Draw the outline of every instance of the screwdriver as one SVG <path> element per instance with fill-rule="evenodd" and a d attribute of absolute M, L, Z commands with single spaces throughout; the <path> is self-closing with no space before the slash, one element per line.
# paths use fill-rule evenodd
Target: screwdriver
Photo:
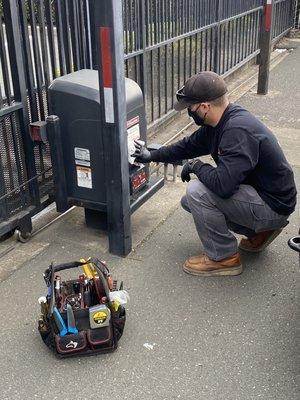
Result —
<path fill-rule="evenodd" d="M 75 319 L 74 315 L 73 310 L 70 304 L 68 302 L 67 307 L 67 315 L 68 331 L 69 333 L 76 334 L 78 333 L 78 329 L 76 327 L 75 323 Z"/>

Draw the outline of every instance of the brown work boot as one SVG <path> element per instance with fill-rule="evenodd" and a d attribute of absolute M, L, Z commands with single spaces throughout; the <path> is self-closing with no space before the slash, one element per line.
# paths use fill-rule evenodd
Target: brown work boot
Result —
<path fill-rule="evenodd" d="M 187 273 L 194 275 L 208 276 L 223 275 L 238 275 L 242 273 L 242 266 L 239 254 L 238 253 L 218 261 L 211 260 L 205 255 L 191 257 L 185 262 L 183 266 L 183 270 Z"/>
<path fill-rule="evenodd" d="M 241 239 L 239 246 L 239 249 L 250 252 L 259 252 L 263 250 L 281 233 L 282 229 L 278 229 L 276 230 L 271 230 L 258 233 L 252 238 L 245 239 Z"/>

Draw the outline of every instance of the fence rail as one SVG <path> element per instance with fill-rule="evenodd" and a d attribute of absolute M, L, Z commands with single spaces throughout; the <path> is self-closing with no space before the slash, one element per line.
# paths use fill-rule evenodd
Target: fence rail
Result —
<path fill-rule="evenodd" d="M 0 76 L 0 235 L 17 226 L 20 211 L 32 215 L 40 210 L 51 201 L 52 175 L 49 149 L 47 145 L 33 145 L 30 138 L 28 126 L 31 121 L 44 120 L 48 113 L 47 87 L 54 78 L 82 68 L 91 68 L 97 64 L 92 51 L 93 46 L 89 18 L 91 11 L 88 0 L 0 0 Z M 259 40 L 264 0 L 123 0 L 124 48 L 125 74 L 140 84 L 144 94 L 148 127 L 173 114 L 174 94 L 189 76 L 200 70 L 213 70 L 225 76 L 259 54 Z M 292 0 L 274 0 L 272 38 L 276 40 L 291 28 L 299 10 Z"/>

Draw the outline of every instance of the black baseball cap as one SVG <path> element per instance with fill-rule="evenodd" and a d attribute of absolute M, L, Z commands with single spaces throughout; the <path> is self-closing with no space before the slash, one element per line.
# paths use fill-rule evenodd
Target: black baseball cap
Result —
<path fill-rule="evenodd" d="M 178 111 L 188 108 L 193 104 L 211 101 L 216 99 L 222 96 L 227 92 L 227 88 L 224 80 L 217 74 L 213 72 L 209 71 L 203 71 L 194 75 L 188 79 L 183 87 L 176 92 L 177 101 L 174 105 L 174 109 Z"/>

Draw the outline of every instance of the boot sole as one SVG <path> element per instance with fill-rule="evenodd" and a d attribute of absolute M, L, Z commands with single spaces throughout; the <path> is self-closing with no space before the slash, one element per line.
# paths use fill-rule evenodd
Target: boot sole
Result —
<path fill-rule="evenodd" d="M 242 273 L 243 269 L 242 265 L 235 267 L 225 268 L 221 270 L 205 271 L 193 271 L 189 269 L 184 265 L 183 266 L 183 271 L 191 275 L 198 276 L 234 276 L 238 275 Z"/>
<path fill-rule="evenodd" d="M 250 249 L 245 247 L 245 249 L 240 243 L 238 248 L 244 251 L 253 253 L 257 253 L 263 251 L 270 243 L 274 241 L 274 240 L 282 231 L 282 229 L 278 230 L 276 230 L 268 239 L 262 246 L 256 249 Z"/>

